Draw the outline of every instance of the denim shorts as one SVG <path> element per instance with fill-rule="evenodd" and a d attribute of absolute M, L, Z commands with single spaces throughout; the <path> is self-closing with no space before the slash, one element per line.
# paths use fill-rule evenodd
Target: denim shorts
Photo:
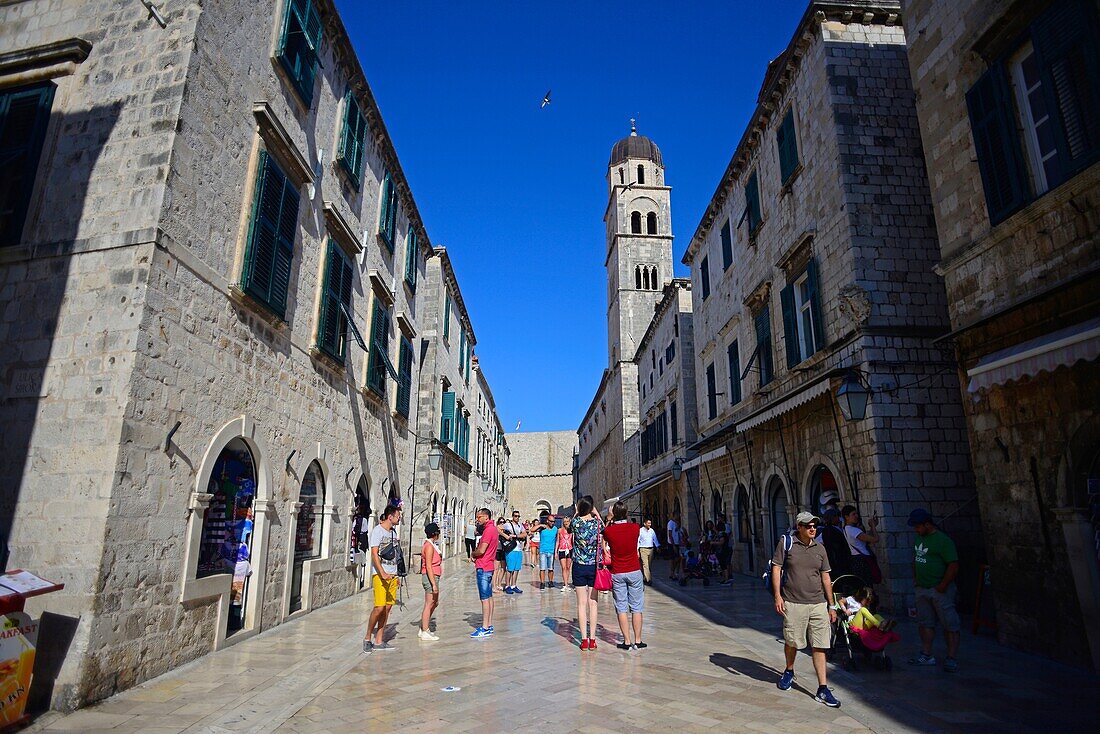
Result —
<path fill-rule="evenodd" d="M 482 601 L 490 599 L 493 597 L 492 584 L 493 572 L 480 569 L 476 569 L 476 580 L 479 596 Z"/>
<path fill-rule="evenodd" d="M 644 604 L 644 588 L 642 571 L 638 570 L 626 573 L 612 574 L 612 592 L 616 613 L 642 613 Z"/>
<path fill-rule="evenodd" d="M 553 552 L 545 553 L 540 552 L 539 556 L 540 566 L 540 570 L 545 571 L 552 571 L 554 568 L 554 562 L 555 560 Z"/>

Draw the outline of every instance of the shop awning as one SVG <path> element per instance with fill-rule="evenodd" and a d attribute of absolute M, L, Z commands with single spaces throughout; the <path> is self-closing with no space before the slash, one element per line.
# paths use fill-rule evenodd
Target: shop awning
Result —
<path fill-rule="evenodd" d="M 821 379 L 803 388 L 797 392 L 775 403 L 763 410 L 739 422 L 736 426 L 736 431 L 740 432 L 755 427 L 808 402 L 830 391 L 830 375 L 824 375 Z"/>
<path fill-rule="evenodd" d="M 1079 361 L 1091 361 L 1100 357 L 1100 317 L 1061 329 L 986 356 L 967 372 L 969 378 L 968 391 L 973 393 L 983 389 L 1072 365 Z"/>
<path fill-rule="evenodd" d="M 629 488 L 618 496 L 610 498 L 604 502 L 604 506 L 608 507 L 619 501 L 624 501 L 638 494 L 643 491 L 652 487 L 671 477 L 671 471 L 666 471 L 662 473 L 641 481 Z"/>
<path fill-rule="evenodd" d="M 682 467 L 685 470 L 692 468 L 711 461 L 727 453 L 727 447 L 724 445 L 709 452 L 697 456 L 683 464 Z"/>

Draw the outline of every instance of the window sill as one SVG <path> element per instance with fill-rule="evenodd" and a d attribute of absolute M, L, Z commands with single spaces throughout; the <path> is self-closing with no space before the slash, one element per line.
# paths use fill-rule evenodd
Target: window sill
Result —
<path fill-rule="evenodd" d="M 232 300 L 249 310 L 270 326 L 281 332 L 286 332 L 289 328 L 289 323 L 285 318 L 276 313 L 264 302 L 250 295 L 238 284 L 230 284 L 229 289 L 229 294 Z"/>
<path fill-rule="evenodd" d="M 356 193 L 360 193 L 361 183 L 361 177 L 353 174 L 349 166 L 344 158 L 337 158 L 333 163 L 333 167 L 338 174 Z"/>
<path fill-rule="evenodd" d="M 380 231 L 377 234 L 377 239 L 381 245 L 383 250 L 391 256 L 394 254 L 394 245 L 390 237 L 389 239 L 384 232 Z"/>
<path fill-rule="evenodd" d="M 380 405 L 384 405 L 386 401 L 386 395 L 384 390 L 379 393 L 375 387 L 369 385 L 365 385 L 360 388 L 360 392 L 362 393 L 364 398 L 371 402 L 374 402 Z"/>
<path fill-rule="evenodd" d="M 779 197 L 781 198 L 789 194 L 792 190 L 794 182 L 800 175 L 803 170 L 803 166 L 800 162 L 781 186 L 779 193 Z"/>
<path fill-rule="evenodd" d="M 347 372 L 346 361 L 341 361 L 317 346 L 312 346 L 309 350 L 310 357 L 338 375 L 343 375 Z"/>

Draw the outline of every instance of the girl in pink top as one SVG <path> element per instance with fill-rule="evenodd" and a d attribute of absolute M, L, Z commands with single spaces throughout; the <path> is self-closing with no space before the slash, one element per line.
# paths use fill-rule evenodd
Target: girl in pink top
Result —
<path fill-rule="evenodd" d="M 572 589 L 572 560 L 571 553 L 573 546 L 573 538 L 570 528 L 570 518 L 564 518 L 562 527 L 558 533 L 557 548 L 559 561 L 561 567 L 563 584 L 561 588 L 562 593 Z"/>
<path fill-rule="evenodd" d="M 425 528 L 426 538 L 422 546 L 421 561 L 422 582 L 425 594 L 425 599 L 418 639 L 430 641 L 435 641 L 439 639 L 430 629 L 430 620 L 439 603 L 439 584 L 442 572 L 443 555 L 438 543 L 440 535 L 440 529 L 435 522 L 428 524 Z"/>

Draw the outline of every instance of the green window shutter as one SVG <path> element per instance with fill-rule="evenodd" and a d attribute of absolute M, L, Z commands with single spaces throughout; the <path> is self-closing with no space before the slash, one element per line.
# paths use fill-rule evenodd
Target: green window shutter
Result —
<path fill-rule="evenodd" d="M 674 400 L 670 406 L 669 417 L 671 428 L 671 441 L 673 445 L 678 444 L 678 434 L 679 430 L 678 425 L 677 404 Z"/>
<path fill-rule="evenodd" d="M 443 338 L 448 340 L 451 336 L 451 296 L 444 292 L 443 297 Z"/>
<path fill-rule="evenodd" d="M 1095 2 L 1091 0 L 1063 0 L 1053 3 L 1036 21 L 1031 28 L 1034 50 L 1042 73 L 1042 86 L 1047 102 L 1047 109 L 1060 123 L 1053 126 L 1057 144 L 1060 175 L 1047 183 L 1053 188 L 1100 157 L 1100 39 Z"/>
<path fill-rule="evenodd" d="M 745 191 L 748 220 L 749 232 L 754 233 L 762 221 L 758 179 L 757 173 L 755 170 L 748 180 Z"/>
<path fill-rule="evenodd" d="M 404 279 L 414 294 L 417 282 L 418 244 L 418 239 L 416 231 L 411 225 L 406 238 L 406 247 L 405 270 Z"/>
<path fill-rule="evenodd" d="M 338 156 L 338 160 L 351 180 L 356 190 L 360 188 L 364 145 L 366 134 L 366 120 L 350 89 L 345 96 L 344 105 L 344 119 L 343 128 Z"/>
<path fill-rule="evenodd" d="M 0 246 L 16 245 L 20 242 L 50 115 L 55 88 L 52 82 L 16 89 L 0 94 L 0 170 L 4 182 L 0 186 Z"/>
<path fill-rule="evenodd" d="M 473 345 L 468 340 L 467 345 L 465 364 L 465 378 L 468 383 L 471 376 L 472 354 Z"/>
<path fill-rule="evenodd" d="M 807 266 L 807 280 L 813 324 L 813 353 L 819 351 L 824 348 L 826 344 L 824 332 L 824 325 L 821 290 L 818 267 L 815 259 L 811 259 Z"/>
<path fill-rule="evenodd" d="M 464 375 L 465 371 L 465 364 L 467 344 L 464 330 L 460 329 L 459 344 L 460 342 L 459 359 L 459 372 Z"/>
<path fill-rule="evenodd" d="M 717 405 L 716 382 L 715 368 L 713 363 L 707 366 L 706 373 L 708 413 L 708 420 L 714 419 L 717 415 Z"/>
<path fill-rule="evenodd" d="M 454 423 L 455 417 L 455 393 L 451 391 L 445 391 L 442 396 L 440 437 L 440 441 L 444 443 L 450 443 L 454 439 L 455 427 Z"/>
<path fill-rule="evenodd" d="M 402 337 L 400 343 L 398 374 L 397 409 L 400 414 L 407 418 L 410 416 L 413 350 L 411 343 L 407 338 Z"/>
<path fill-rule="evenodd" d="M 379 224 L 379 231 L 388 250 L 392 253 L 394 248 L 394 235 L 397 209 L 396 190 L 391 174 L 387 172 L 384 178 L 383 185 L 380 217 Z"/>
<path fill-rule="evenodd" d="M 294 241 L 296 235 L 300 197 L 294 186 L 266 151 L 261 151 L 260 166 L 254 203 L 248 251 L 242 281 L 242 289 L 266 305 L 279 317 L 285 319 Z"/>
<path fill-rule="evenodd" d="M 351 308 L 352 276 L 352 268 L 341 248 L 330 239 L 328 240 L 325 276 L 322 286 L 321 317 L 318 340 L 318 348 L 341 363 L 345 362 L 347 345 L 346 337 L 348 326 L 341 304 L 350 312 Z"/>
<path fill-rule="evenodd" d="M 723 266 L 723 270 L 727 270 L 731 265 L 733 261 L 732 231 L 729 219 L 727 219 L 724 224 L 721 230 L 721 242 Z"/>
<path fill-rule="evenodd" d="M 387 364 L 388 358 L 389 332 L 389 315 L 387 309 L 376 299 L 373 310 L 371 325 L 371 341 L 369 347 L 368 372 L 367 383 L 369 388 L 379 394 L 384 394 L 386 374 L 389 369 Z"/>
<path fill-rule="evenodd" d="M 727 358 L 729 371 L 730 385 L 730 402 L 732 406 L 742 401 L 740 372 L 741 372 L 738 342 L 735 339 L 727 348 Z"/>
<path fill-rule="evenodd" d="M 972 131 L 990 222 L 995 225 L 1023 205 L 1029 199 L 1029 189 L 1016 131 L 1010 87 L 1004 67 L 999 64 L 990 68 L 967 93 L 966 97 Z"/>
<path fill-rule="evenodd" d="M 787 368 L 793 367 L 802 361 L 797 330 L 797 316 L 794 301 L 794 284 L 790 283 L 781 290 L 781 300 Z"/>
<path fill-rule="evenodd" d="M 312 0 L 287 0 L 283 32 L 280 42 L 279 61 L 290 78 L 294 87 L 308 107 L 311 106 L 318 62 L 322 32 L 322 26 L 318 12 Z"/>
<path fill-rule="evenodd" d="M 770 308 L 766 305 L 753 320 L 757 339 L 757 355 L 761 387 L 771 382 L 774 376 L 774 365 L 772 351 L 770 314 Z"/>
<path fill-rule="evenodd" d="M 778 129 L 776 138 L 780 162 L 781 181 L 785 185 L 799 164 L 793 110 L 793 106 L 787 113 Z"/>
<path fill-rule="evenodd" d="M 704 256 L 700 264 L 701 291 L 702 301 L 709 297 L 710 289 L 709 256 Z"/>

